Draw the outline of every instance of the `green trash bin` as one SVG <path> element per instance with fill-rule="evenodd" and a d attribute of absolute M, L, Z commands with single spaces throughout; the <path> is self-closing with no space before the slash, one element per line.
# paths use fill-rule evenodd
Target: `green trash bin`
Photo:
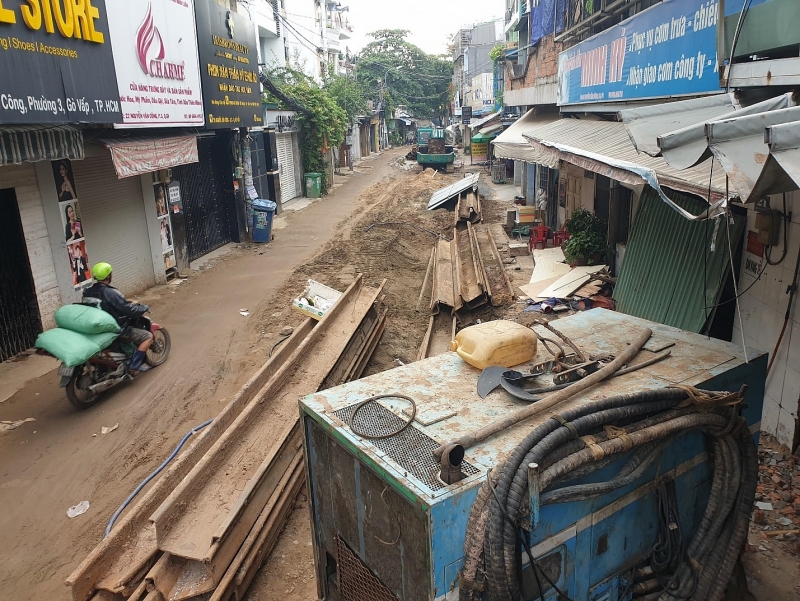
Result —
<path fill-rule="evenodd" d="M 322 173 L 305 173 L 306 193 L 306 197 L 311 198 L 321 198 L 322 177 Z"/>

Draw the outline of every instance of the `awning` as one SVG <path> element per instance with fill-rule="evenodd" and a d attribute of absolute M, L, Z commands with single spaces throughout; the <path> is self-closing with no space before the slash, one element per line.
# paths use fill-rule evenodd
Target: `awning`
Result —
<path fill-rule="evenodd" d="M 402 118 L 398 118 L 398 120 L 402 121 L 406 126 L 410 126 L 412 125 L 412 121 L 410 119 Z"/>
<path fill-rule="evenodd" d="M 800 121 L 793 122 L 767 127 L 765 133 L 765 139 L 769 147 L 770 152 L 762 171 L 750 197 L 757 199 L 768 195 L 800 189 Z"/>
<path fill-rule="evenodd" d="M 479 119 L 472 120 L 468 125 L 473 131 L 476 131 L 482 127 L 487 124 L 492 120 L 496 118 L 500 118 L 502 114 L 502 111 L 499 111 L 486 116 Z"/>
<path fill-rule="evenodd" d="M 111 151 L 112 158 L 118 178 L 130 177 L 199 161 L 196 136 L 192 135 L 171 137 L 155 138 L 130 138 L 122 140 L 103 140 L 104 145 Z"/>
<path fill-rule="evenodd" d="M 727 202 L 724 171 L 714 159 L 710 159 L 698 166 L 680 171 L 673 168 L 662 158 L 637 153 L 623 123 L 574 119 L 562 119 L 523 134 L 538 154 L 537 162 L 556 169 L 562 160 L 622 182 L 632 184 L 648 184 L 657 191 L 662 200 L 687 219 L 698 220 L 714 217 L 724 211 L 724 206 Z M 662 189 L 661 185 L 708 199 L 709 190 L 714 204 L 700 215 L 691 214 L 673 202 Z"/>
<path fill-rule="evenodd" d="M 479 130 L 479 133 L 486 136 L 491 136 L 497 132 L 502 130 L 503 126 L 502 123 L 497 123 L 483 128 Z"/>
<path fill-rule="evenodd" d="M 84 143 L 82 131 L 77 128 L 67 125 L 59 126 L 30 126 L 0 127 L 0 166 L 31 162 L 70 159 L 80 160 L 84 158 Z"/>
<path fill-rule="evenodd" d="M 764 172 L 770 148 L 765 141 L 765 128 L 800 121 L 800 106 L 711 122 L 706 125 L 706 133 L 708 148 L 720 162 L 728 175 L 730 184 L 745 202 L 763 197 L 768 190 L 784 191 L 786 182 L 794 186 L 793 180 L 776 180 L 777 172 L 766 178 Z M 762 181 L 761 190 L 754 194 L 754 189 L 758 180 Z"/>
<path fill-rule="evenodd" d="M 659 200 L 658 194 L 651 188 L 644 189 L 627 245 L 625 256 L 614 293 L 618 311 L 674 327 L 698 333 L 704 331 L 708 317 L 715 313 L 711 308 L 718 303 L 730 270 L 730 256 L 736 254 L 746 223 L 746 217 L 734 215 L 732 223 L 724 216 L 713 224 L 685 220 Z M 705 214 L 707 204 L 694 198 L 670 191 L 673 202 L 692 214 Z"/>
<path fill-rule="evenodd" d="M 548 124 L 558 120 L 560 116 L 555 113 L 540 115 L 535 115 L 535 109 L 531 109 L 524 115 L 505 130 L 492 142 L 494 150 L 495 157 L 515 160 L 530 163 L 536 163 L 537 153 L 523 136 L 523 134 L 539 126 Z"/>
<path fill-rule="evenodd" d="M 657 157 L 661 151 L 658 144 L 659 135 L 719 117 L 736 109 L 733 94 L 719 94 L 713 96 L 627 109 L 619 111 L 620 116 L 627 129 L 636 150 Z"/>
<path fill-rule="evenodd" d="M 707 125 L 736 116 L 744 116 L 782 109 L 790 106 L 790 93 L 743 108 L 736 103 L 732 95 L 721 94 L 715 96 L 624 110 L 620 111 L 620 115 L 637 150 L 655 156 L 661 156 L 675 169 L 686 169 L 706 160 L 712 155 L 706 139 Z"/>

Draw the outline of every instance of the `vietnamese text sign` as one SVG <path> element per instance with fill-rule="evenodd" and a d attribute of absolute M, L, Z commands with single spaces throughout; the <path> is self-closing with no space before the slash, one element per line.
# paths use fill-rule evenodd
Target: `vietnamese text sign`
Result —
<path fill-rule="evenodd" d="M 123 127 L 203 126 L 202 99 L 194 22 L 194 0 L 107 0 L 109 4 L 109 26 L 114 49 L 113 56 L 117 74 L 118 94 L 123 114 Z"/>
<path fill-rule="evenodd" d="M 111 53 L 105 0 L 26 0 L 0 0 L 0 123 L 23 123 L 28 124 L 77 122 L 112 123 L 121 120 L 113 61 Z"/>
<path fill-rule="evenodd" d="M 716 0 L 666 0 L 559 54 L 559 76 L 558 105 L 616 101 L 714 92 L 720 89 L 716 55 L 716 26 L 718 18 L 718 5 Z"/>
<path fill-rule="evenodd" d="M 203 87 L 203 102 L 206 126 L 212 128 L 254 127 L 263 125 L 263 114 L 258 73 L 257 42 L 253 22 L 209 0 L 197 0 L 196 8 L 197 18 L 197 35 Z"/>

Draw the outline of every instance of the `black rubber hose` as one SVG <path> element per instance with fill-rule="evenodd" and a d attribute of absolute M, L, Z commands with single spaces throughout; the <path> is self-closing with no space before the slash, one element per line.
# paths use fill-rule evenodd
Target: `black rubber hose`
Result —
<path fill-rule="evenodd" d="M 489 583 L 500 590 L 491 598 L 518 600 L 520 592 L 516 585 L 514 557 L 516 553 L 515 541 L 516 537 L 512 527 L 510 533 L 506 533 L 503 522 L 494 521 L 492 514 L 496 504 L 492 504 L 490 511 L 488 542 L 487 548 L 491 554 L 486 560 Z M 617 454 L 677 431 L 704 428 L 723 430 L 730 421 L 722 416 L 714 414 L 695 414 L 674 419 L 628 435 L 626 442 L 619 438 L 612 439 L 597 445 L 607 454 Z M 544 491 L 556 476 L 596 459 L 589 449 L 579 452 L 560 462 L 542 473 L 540 477 L 540 490 Z M 521 496 L 515 499 L 508 498 L 509 515 L 519 516 Z M 502 589 L 504 582 L 508 587 Z"/>
<path fill-rule="evenodd" d="M 576 437 L 598 429 L 609 423 L 666 410 L 673 407 L 682 400 L 679 395 L 674 395 L 671 400 L 636 403 L 587 414 L 571 420 L 571 427 L 562 426 L 558 420 L 551 420 L 557 422 L 559 427 L 545 436 L 524 458 L 508 489 L 505 511 L 515 523 L 519 520 L 523 512 L 523 505 L 527 503 L 527 466 L 531 463 L 541 463 L 554 449 Z M 498 582 L 504 580 L 510 584 L 512 599 L 519 593 L 516 583 L 514 564 L 516 560 L 518 546 L 514 526 L 499 518 L 503 510 L 494 502 L 490 507 L 487 544 L 492 553 L 487 560 L 487 573 Z M 566 421 L 567 416 L 562 414 L 562 419 Z"/>
<path fill-rule="evenodd" d="M 571 486 L 549 491 L 541 496 L 540 505 L 588 500 L 624 487 L 636 481 L 662 453 L 665 448 L 678 437 L 674 436 L 663 441 L 659 441 L 655 444 L 643 445 L 631 458 L 615 477 L 605 482 Z"/>
<path fill-rule="evenodd" d="M 712 588 L 710 597 L 711 601 L 721 601 L 724 597 L 727 586 L 745 542 L 749 531 L 750 513 L 754 503 L 758 477 L 758 462 L 757 451 L 746 423 L 742 420 L 743 424 L 738 433 L 739 442 L 742 458 L 742 483 L 738 502 L 735 512 L 735 524 L 732 538 L 729 544 L 718 576 Z"/>
<path fill-rule="evenodd" d="M 653 401 L 666 400 L 672 401 L 676 404 L 686 398 L 686 393 L 682 390 L 671 388 L 660 389 L 613 396 L 565 409 L 560 416 L 563 421 L 570 421 L 597 412 L 609 409 Z M 500 584 L 501 579 L 508 584 L 503 557 L 502 534 L 495 532 L 499 528 L 503 529 L 502 510 L 494 499 L 489 501 L 489 520 L 486 533 L 483 540 L 488 584 L 490 596 L 501 593 L 494 587 Z M 562 426 L 558 419 L 550 418 L 532 431 L 515 449 L 507 461 L 496 486 L 497 494 L 500 499 L 505 499 L 514 476 L 520 468 L 529 450 L 545 437 Z M 512 583 L 511 587 L 516 588 L 516 583 Z"/>

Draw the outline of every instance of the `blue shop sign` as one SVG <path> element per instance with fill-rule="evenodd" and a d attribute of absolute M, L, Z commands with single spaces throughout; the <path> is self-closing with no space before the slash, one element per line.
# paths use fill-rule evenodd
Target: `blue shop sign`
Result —
<path fill-rule="evenodd" d="M 558 104 L 562 105 L 620 101 L 715 92 L 720 89 L 716 45 L 716 26 L 718 19 L 718 0 L 666 0 L 559 54 L 559 75 Z"/>

